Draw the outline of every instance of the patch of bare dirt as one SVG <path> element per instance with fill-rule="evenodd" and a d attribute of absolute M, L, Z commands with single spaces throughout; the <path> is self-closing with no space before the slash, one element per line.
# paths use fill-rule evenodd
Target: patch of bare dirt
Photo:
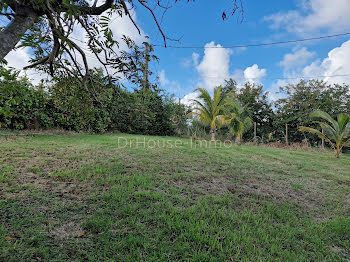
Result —
<path fill-rule="evenodd" d="M 259 177 L 251 173 L 249 178 L 242 177 L 240 173 L 231 170 L 230 174 L 223 172 L 223 176 L 216 176 L 202 173 L 194 178 L 179 177 L 171 181 L 176 187 L 189 189 L 192 193 L 194 200 L 202 195 L 212 194 L 213 195 L 224 195 L 230 193 L 242 198 L 251 198 L 268 200 L 291 203 L 301 207 L 304 212 L 318 221 L 330 218 L 333 214 L 329 214 L 323 210 L 328 201 L 334 201 L 334 206 L 339 204 L 336 199 L 330 200 L 327 194 L 329 193 L 322 188 L 322 184 L 326 182 L 321 179 L 317 179 L 301 177 L 294 177 L 287 179 L 280 178 L 278 179 L 272 175 L 263 177 Z M 300 188 L 293 188 L 292 183 L 300 186 Z M 192 170 L 190 174 L 194 174 Z M 350 211 L 350 205 L 348 207 Z M 350 202 L 348 198 L 348 203 Z"/>
<path fill-rule="evenodd" d="M 50 233 L 52 236 L 61 240 L 64 240 L 72 238 L 79 238 L 83 237 L 85 233 L 84 231 L 77 223 L 73 222 L 69 222 L 67 223 L 62 225 L 54 228 L 55 229 L 50 230 Z"/>

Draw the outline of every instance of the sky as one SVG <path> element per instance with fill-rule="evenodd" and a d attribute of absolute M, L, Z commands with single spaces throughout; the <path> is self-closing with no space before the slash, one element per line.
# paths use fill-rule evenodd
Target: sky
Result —
<path fill-rule="evenodd" d="M 167 41 L 167 45 L 183 47 L 195 46 L 197 48 L 164 48 L 162 38 L 150 13 L 139 5 L 132 14 L 141 30 L 140 36 L 127 17 L 112 19 L 111 29 L 117 37 L 126 34 L 132 37 L 137 44 L 142 44 L 146 35 L 150 37 L 150 43 L 156 45 L 154 54 L 159 58 L 159 62 L 152 61 L 150 68 L 158 78 L 160 87 L 168 92 L 173 94 L 187 104 L 191 98 L 196 98 L 195 88 L 201 87 L 211 91 L 217 86 L 223 84 L 225 79 L 233 78 L 241 85 L 246 81 L 256 82 L 264 85 L 264 90 L 269 92 L 269 99 L 275 100 L 284 95 L 278 92 L 280 86 L 298 82 L 300 77 L 322 79 L 331 83 L 350 84 L 350 35 L 304 42 L 260 47 L 232 48 L 224 48 L 229 46 L 268 43 L 346 33 L 350 32 L 350 0 L 294 0 L 286 1 L 264 0 L 243 0 L 244 14 L 243 21 L 237 15 L 223 21 L 221 17 L 223 11 L 229 12 L 233 0 L 198 0 L 189 3 L 183 0 L 175 4 L 172 0 L 172 7 L 163 15 L 156 11 L 160 21 L 162 29 L 168 37 L 179 41 Z M 19 49 L 10 53 L 6 58 L 11 66 L 19 69 L 24 66 L 30 55 L 30 49 Z M 77 28 L 74 33 L 75 37 L 79 39 L 84 39 L 82 30 Z M 42 76 L 30 70 L 28 74 L 36 81 Z M 94 66 L 98 66 L 97 60 L 90 59 L 90 63 Z"/>

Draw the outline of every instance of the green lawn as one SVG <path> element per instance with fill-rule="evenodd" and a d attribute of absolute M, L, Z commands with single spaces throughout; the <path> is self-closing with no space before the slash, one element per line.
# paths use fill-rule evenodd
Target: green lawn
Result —
<path fill-rule="evenodd" d="M 350 261 L 350 155 L 342 155 L 340 159 L 335 159 L 332 152 L 312 152 L 251 146 L 213 147 L 207 148 L 203 145 L 193 144 L 190 140 L 160 137 L 145 137 L 152 149 L 141 144 L 125 147 L 125 140 L 143 142 L 143 136 L 115 135 L 24 136 L 0 137 L 0 261 L 202 261 Z M 153 145 L 157 139 L 160 145 Z"/>

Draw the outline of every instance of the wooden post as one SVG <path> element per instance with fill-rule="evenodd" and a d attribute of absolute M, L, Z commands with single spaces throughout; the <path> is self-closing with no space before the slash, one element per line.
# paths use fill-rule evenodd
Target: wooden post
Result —
<path fill-rule="evenodd" d="M 144 64 L 143 79 L 143 85 L 144 89 L 148 89 L 149 87 L 148 77 L 149 73 L 149 62 L 150 58 L 149 53 L 149 44 L 146 42 L 144 42 L 145 48 L 145 60 Z"/>
<path fill-rule="evenodd" d="M 255 121 L 254 124 L 254 143 L 257 143 L 257 126 Z"/>
<path fill-rule="evenodd" d="M 285 135 L 286 145 L 290 144 L 288 142 L 288 124 L 286 124 L 286 131 Z"/>
<path fill-rule="evenodd" d="M 324 139 L 322 137 L 322 149 L 324 149 Z M 322 129 L 322 134 L 324 134 L 324 129 Z"/>

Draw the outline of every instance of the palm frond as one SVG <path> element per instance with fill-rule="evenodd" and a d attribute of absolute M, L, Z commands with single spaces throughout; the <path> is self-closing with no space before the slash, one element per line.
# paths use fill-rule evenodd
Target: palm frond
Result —
<path fill-rule="evenodd" d="M 337 116 L 337 120 L 340 131 L 343 131 L 344 129 L 350 121 L 350 115 L 343 114 L 340 114 Z"/>
<path fill-rule="evenodd" d="M 350 138 L 348 138 L 343 142 L 344 146 L 350 146 Z"/>
<path fill-rule="evenodd" d="M 226 94 L 222 93 L 222 88 L 219 86 L 214 89 L 214 94 L 212 98 L 207 90 L 203 88 L 198 88 L 194 91 L 199 93 L 197 98 L 191 100 L 194 104 L 194 108 L 192 108 L 191 113 L 187 115 L 189 116 L 193 115 L 198 117 L 201 122 L 205 125 L 209 126 L 213 129 L 216 129 L 216 126 L 223 124 L 227 121 L 223 116 L 223 112 L 225 107 Z"/>
<path fill-rule="evenodd" d="M 208 110 L 208 111 L 212 111 L 212 99 L 209 93 L 206 89 L 202 88 L 198 88 L 194 91 L 200 92 L 199 93 L 198 99 L 202 99 L 203 101 L 203 103 Z"/>
<path fill-rule="evenodd" d="M 315 134 L 326 141 L 326 142 L 330 143 L 333 148 L 334 148 L 334 143 L 332 143 L 332 141 L 318 130 L 308 127 L 302 126 L 300 128 L 299 126 L 299 131 L 304 132 L 308 132 L 314 134 Z"/>
<path fill-rule="evenodd" d="M 329 122 L 332 126 L 335 131 L 336 129 L 336 132 L 339 132 L 339 126 L 337 122 L 327 113 L 320 110 L 313 111 L 310 115 L 311 118 L 321 118 Z"/>
<path fill-rule="evenodd" d="M 212 111 L 210 111 L 210 108 L 209 108 L 204 104 L 200 101 L 196 99 L 191 99 L 191 101 L 193 101 L 196 105 L 197 107 L 195 108 L 200 108 L 205 111 L 205 113 L 209 116 L 207 117 L 212 117 Z"/>
<path fill-rule="evenodd" d="M 350 136 L 350 121 L 345 127 L 343 130 L 343 131 L 341 135 L 345 137 Z"/>
<path fill-rule="evenodd" d="M 331 139 L 336 139 L 338 138 L 338 134 L 337 134 L 336 130 L 334 130 L 328 123 L 316 121 L 313 123 L 318 123 L 320 126 L 324 131 L 325 135 Z"/>

